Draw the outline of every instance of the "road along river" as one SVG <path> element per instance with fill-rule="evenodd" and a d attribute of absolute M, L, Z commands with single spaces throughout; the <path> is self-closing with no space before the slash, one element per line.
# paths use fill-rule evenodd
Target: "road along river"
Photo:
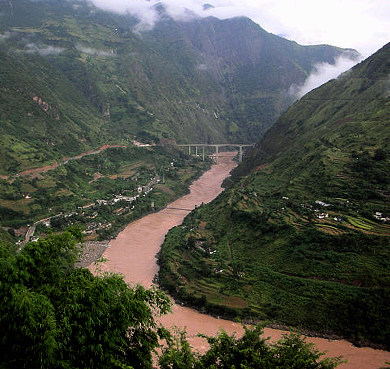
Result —
<path fill-rule="evenodd" d="M 150 287 L 158 269 L 156 262 L 156 256 L 168 230 L 180 224 L 189 211 L 202 203 L 207 203 L 214 199 L 222 190 L 221 184 L 236 164 L 231 160 L 236 153 L 221 153 L 217 163 L 190 186 L 190 193 L 173 202 L 166 208 L 156 213 L 151 214 L 129 224 L 109 245 L 103 256 L 107 261 L 99 266 L 100 270 L 123 274 L 126 281 L 131 285 L 141 284 L 146 287 Z M 189 308 L 174 304 L 172 308 L 172 314 L 162 317 L 161 321 L 167 327 L 175 326 L 186 330 L 189 337 L 190 344 L 201 351 L 205 349 L 206 345 L 205 341 L 196 337 L 197 333 L 203 333 L 209 335 L 215 335 L 222 328 L 229 333 L 235 332 L 239 335 L 242 331 L 240 324 L 221 319 L 217 319 Z M 349 362 L 338 367 L 342 369 L 377 369 L 385 366 L 386 361 L 390 362 L 390 352 L 366 348 L 357 348 L 347 341 L 332 341 L 321 338 L 308 338 L 307 341 L 314 343 L 320 351 L 327 351 L 329 357 L 343 356 Z M 284 331 L 266 328 L 265 335 L 273 340 L 280 338 Z M 93 264 L 89 268 L 94 269 Z"/>

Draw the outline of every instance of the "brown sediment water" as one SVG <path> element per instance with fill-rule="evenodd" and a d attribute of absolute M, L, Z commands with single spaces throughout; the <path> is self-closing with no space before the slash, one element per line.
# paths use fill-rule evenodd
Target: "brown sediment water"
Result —
<path fill-rule="evenodd" d="M 131 223 L 112 241 L 103 256 L 107 261 L 99 266 L 100 271 L 109 271 L 123 274 L 126 281 L 131 285 L 141 284 L 146 287 L 153 286 L 153 279 L 157 272 L 156 256 L 168 230 L 175 226 L 180 224 L 189 211 L 202 203 L 207 203 L 214 199 L 222 190 L 221 183 L 235 165 L 232 159 L 236 153 L 221 153 L 217 163 L 190 186 L 190 194 L 184 196 L 173 202 L 166 208 L 156 213 L 151 214 Z M 235 332 L 240 335 L 243 330 L 240 324 L 222 319 L 218 319 L 190 308 L 184 307 L 173 303 L 172 313 L 161 318 L 161 322 L 167 327 L 175 326 L 186 330 L 190 344 L 196 349 L 203 352 L 206 348 L 206 341 L 196 336 L 198 332 L 208 335 L 215 335 L 222 329 L 231 334 Z M 308 337 L 307 341 L 315 344 L 320 351 L 327 351 L 327 356 L 333 357 L 342 356 L 349 362 L 338 367 L 341 369 L 376 369 L 386 366 L 385 361 L 390 362 L 390 352 L 368 348 L 357 348 L 347 341 L 343 340 L 332 340 Z M 264 332 L 272 341 L 278 339 L 286 332 L 281 330 L 266 328 Z M 91 270 L 95 269 L 94 265 L 90 265 Z"/>

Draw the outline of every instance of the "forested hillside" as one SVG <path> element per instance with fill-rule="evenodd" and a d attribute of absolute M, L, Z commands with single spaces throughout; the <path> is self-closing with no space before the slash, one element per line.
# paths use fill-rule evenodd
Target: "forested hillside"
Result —
<path fill-rule="evenodd" d="M 161 285 L 183 300 L 204 310 L 235 317 L 250 318 L 297 326 L 325 333 L 337 333 L 360 343 L 371 341 L 388 345 L 390 341 L 389 321 L 390 275 L 390 209 L 389 205 L 390 185 L 389 167 L 390 161 L 390 133 L 388 125 L 390 109 L 388 76 L 390 72 L 390 43 L 372 56 L 338 78 L 311 92 L 295 103 L 264 136 L 244 163 L 235 170 L 229 189 L 209 205 L 201 207 L 187 217 L 183 227 L 172 230 L 165 241 L 160 257 L 160 277 Z"/>
<path fill-rule="evenodd" d="M 30 166 L 67 155 L 73 155 L 100 144 L 122 141 L 135 136 L 142 140 L 158 142 L 162 137 L 179 141 L 212 142 L 255 142 L 292 100 L 288 93 L 290 85 L 302 83 L 318 62 L 334 63 L 340 55 L 353 59 L 358 57 L 357 52 L 324 45 L 305 47 L 268 33 L 247 18 L 237 18 L 223 21 L 215 18 L 197 18 L 183 23 L 173 20 L 161 4 L 159 20 L 154 29 L 140 33 L 133 30 L 137 20 L 129 15 L 121 15 L 105 12 L 84 1 L 32 0 L 0 1 L 0 57 L 1 145 L 7 159 L 0 167 L 0 173 L 11 173 L 26 167 L 26 159 Z"/>

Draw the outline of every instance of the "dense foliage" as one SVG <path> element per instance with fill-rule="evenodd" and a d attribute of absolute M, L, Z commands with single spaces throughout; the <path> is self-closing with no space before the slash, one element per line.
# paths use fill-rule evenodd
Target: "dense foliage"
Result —
<path fill-rule="evenodd" d="M 320 359 L 325 354 L 319 352 L 312 344 L 308 343 L 296 333 L 287 334 L 275 343 L 269 343 L 263 336 L 263 326 L 258 326 L 253 329 L 246 328 L 243 336 L 239 338 L 229 335 L 223 331 L 216 337 L 201 336 L 207 339 L 210 346 L 209 350 L 203 354 L 196 354 L 192 353 L 186 340 L 185 333 L 182 332 L 168 341 L 168 346 L 160 357 L 159 362 L 161 369 L 209 369 L 266 369 L 270 368 L 290 369 L 294 368 L 305 369 L 331 369 L 336 367 L 342 362 L 341 358 L 332 358 Z"/>
<path fill-rule="evenodd" d="M 81 235 L 76 231 L 69 231 L 57 236 L 52 236 L 40 241 L 27 244 L 21 252 L 15 255 L 7 246 L 1 246 L 1 262 L 0 293 L 2 303 L 0 307 L 0 324 L 2 328 L 0 346 L 1 368 L 129 368 L 145 368 L 152 367 L 152 354 L 163 331 L 158 327 L 154 319 L 156 315 L 166 313 L 170 305 L 167 297 L 158 290 L 147 290 L 139 286 L 132 290 L 119 275 L 94 276 L 86 269 L 75 269 L 73 265 L 77 255 L 76 243 Z"/>

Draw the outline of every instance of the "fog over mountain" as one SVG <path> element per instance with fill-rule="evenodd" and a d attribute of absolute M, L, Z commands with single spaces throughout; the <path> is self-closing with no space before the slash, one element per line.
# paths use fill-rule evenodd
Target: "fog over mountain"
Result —
<path fill-rule="evenodd" d="M 271 1 L 263 0 L 215 0 L 208 4 L 201 0 L 167 0 L 163 2 L 168 11 L 176 20 L 189 17 L 188 10 L 200 17 L 209 16 L 214 16 L 220 19 L 225 19 L 237 16 L 247 16 L 263 27 L 268 31 L 303 44 L 330 44 L 342 47 L 351 47 L 357 49 L 366 57 L 374 52 L 387 42 L 390 31 L 390 3 L 379 0 L 362 0 L 358 1 L 348 0 L 341 2 L 336 0 L 320 1 L 297 0 L 293 2 L 286 0 Z M 150 9 L 160 1 L 118 0 L 111 1 L 103 0 L 90 0 L 97 6 L 104 9 L 121 13 L 129 12 L 138 16 L 143 26 L 153 26 L 156 20 L 156 13 Z"/>
<path fill-rule="evenodd" d="M 327 24 L 327 29 L 322 29 L 318 35 L 310 29 L 310 24 L 316 20 L 319 13 L 323 14 L 324 8 L 317 3 L 317 12 L 312 5 L 305 4 L 301 1 L 292 8 L 288 6 L 281 8 L 269 2 L 262 4 L 246 1 L 242 2 L 219 0 L 215 1 L 211 4 L 204 4 L 203 1 L 193 0 L 177 1 L 179 0 L 159 1 L 135 1 L 117 0 L 113 1 L 101 0 L 91 0 L 95 5 L 102 9 L 123 14 L 132 14 L 137 18 L 138 23 L 133 30 L 137 32 L 146 32 L 152 30 L 166 13 L 177 21 L 189 21 L 198 18 L 212 16 L 223 19 L 239 16 L 247 16 L 268 30 L 288 39 L 292 39 L 301 43 L 321 43 L 326 39 L 328 31 L 336 27 L 335 16 Z M 326 63 L 316 65 L 313 72 L 304 85 L 300 86 L 292 86 L 291 92 L 299 97 L 349 69 L 356 63 L 347 58 L 340 57 L 335 65 Z M 363 54 L 368 54 L 375 49 L 374 42 L 371 37 L 369 44 L 363 46 Z M 291 16 L 296 21 L 285 22 L 285 7 L 292 11 Z M 343 31 L 339 33 L 338 42 L 345 42 L 342 36 L 349 32 L 344 25 Z M 347 8 L 338 5 L 338 10 L 336 14 L 343 13 Z M 296 8 L 300 9 L 300 16 L 306 14 L 302 19 L 295 14 Z M 326 8 L 326 12 L 335 5 L 331 1 Z M 362 19 L 360 29 L 366 29 L 365 23 Z M 164 6 L 164 14 L 159 13 L 160 6 Z M 351 47 L 355 44 L 351 40 L 347 47 Z M 324 24 L 317 23 L 318 28 L 324 27 Z M 307 25 L 308 33 L 301 27 Z M 276 8 L 281 12 L 275 15 Z M 361 10 L 365 7 L 359 6 L 357 10 Z M 355 18 L 360 20 L 360 13 Z M 341 46 L 337 41 L 334 45 Z M 345 18 L 350 19 L 351 15 Z"/>
<path fill-rule="evenodd" d="M 328 63 L 319 63 L 314 66 L 314 70 L 311 74 L 302 85 L 292 85 L 290 89 L 290 93 L 297 98 L 300 98 L 312 90 L 320 86 L 330 80 L 336 78 L 346 71 L 353 67 L 357 62 L 345 57 L 340 56 L 333 65 Z"/>

